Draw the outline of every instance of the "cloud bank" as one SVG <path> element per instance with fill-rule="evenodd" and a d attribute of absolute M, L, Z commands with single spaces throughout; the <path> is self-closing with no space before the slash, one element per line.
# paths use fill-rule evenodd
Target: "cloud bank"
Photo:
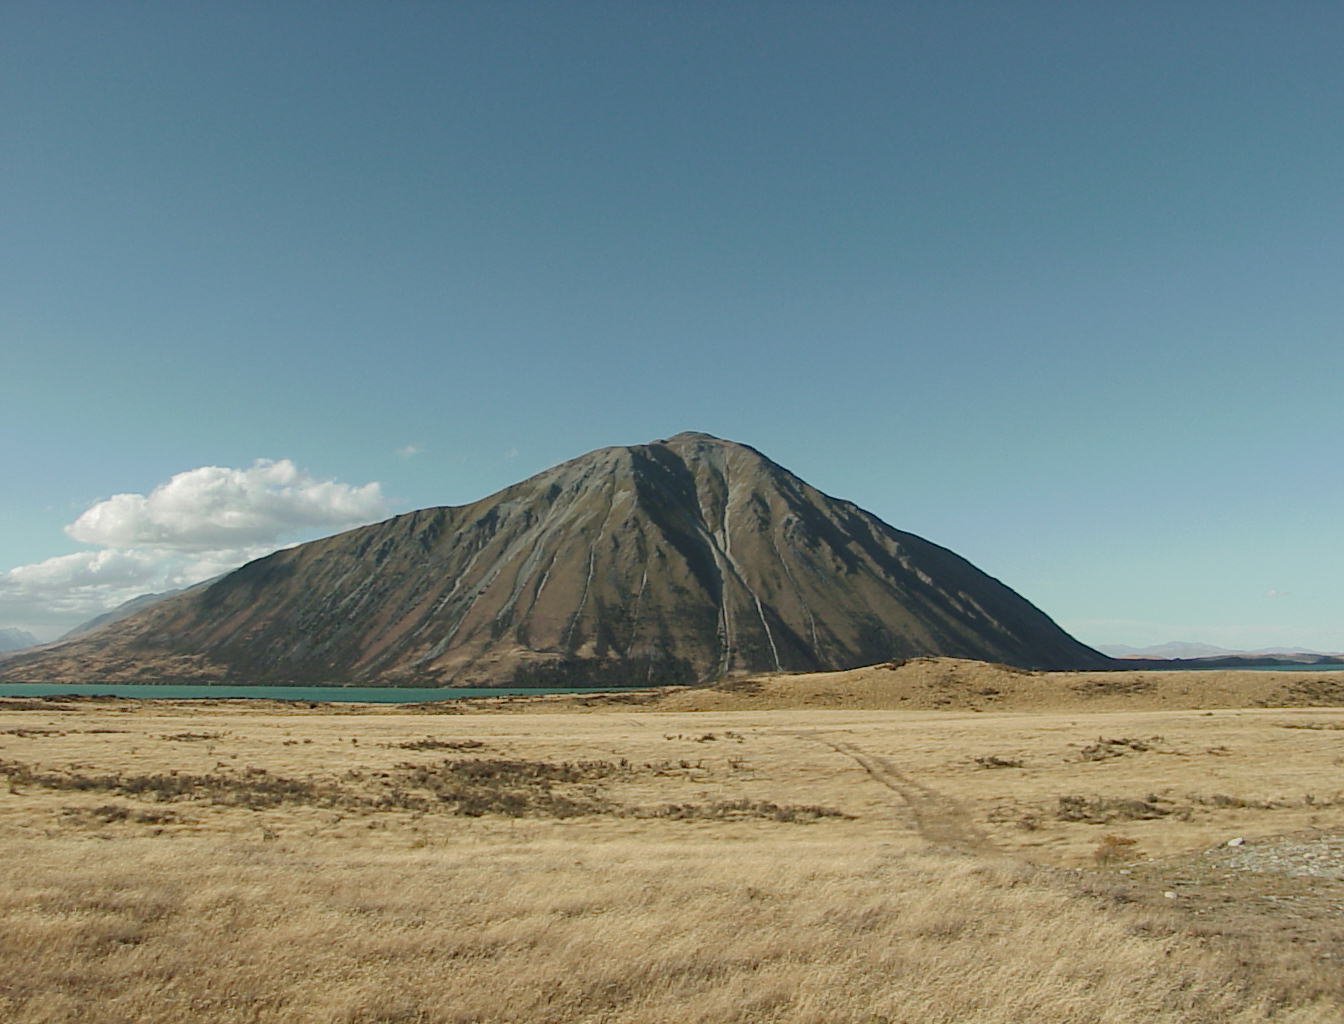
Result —
<path fill-rule="evenodd" d="M 206 466 L 177 474 L 148 494 L 119 494 L 90 507 L 65 532 L 80 542 L 115 548 L 158 547 L 182 550 L 203 550 L 271 542 L 296 531 L 326 528 L 336 529 L 375 520 L 386 514 L 386 506 L 377 482 L 358 487 L 332 481 L 317 480 L 299 470 L 290 460 L 259 460 L 247 469 Z"/>
<path fill-rule="evenodd" d="M 284 460 L 259 460 L 246 469 L 206 466 L 179 473 L 147 494 L 121 493 L 94 504 L 64 529 L 72 539 L 99 548 L 56 557 L 0 573 L 0 625 L 21 626 L 46 639 L 140 594 L 176 589 L 218 575 L 283 546 L 385 518 L 390 512 L 378 482 L 358 486 L 316 478 Z"/>

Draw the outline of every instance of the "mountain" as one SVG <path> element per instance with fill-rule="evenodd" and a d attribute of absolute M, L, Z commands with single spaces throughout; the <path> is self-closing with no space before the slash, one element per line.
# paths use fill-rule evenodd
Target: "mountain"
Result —
<path fill-rule="evenodd" d="M 24 630 L 16 628 L 0 628 L 0 652 L 7 652 L 21 650 L 38 645 L 38 640 L 34 635 Z"/>
<path fill-rule="evenodd" d="M 470 505 L 425 509 L 269 555 L 97 631 L 4 663 L 0 679 L 41 681 L 110 680 L 490 685 L 587 685 L 687 683 L 750 671 L 838 669 L 923 655 L 946 655 L 1041 668 L 1101 668 L 1110 660 L 1073 639 L 1022 597 L 946 549 L 891 527 L 850 502 L 830 498 L 746 445 L 686 432 L 670 439 L 590 452 Z"/>
<path fill-rule="evenodd" d="M 147 593 L 131 599 L 106 612 L 75 626 L 60 637 L 61 642 L 89 634 L 126 618 L 163 600 L 182 592 L 178 589 L 159 593 Z"/>
<path fill-rule="evenodd" d="M 1329 656 L 1319 651 L 1297 648 L 1274 647 L 1251 650 L 1237 650 L 1196 642 L 1174 641 L 1163 644 L 1140 648 L 1123 645 L 1107 645 L 1097 648 L 1107 655 L 1119 659 L 1198 660 L 1223 658 L 1299 660 L 1307 664 L 1316 659 Z"/>
<path fill-rule="evenodd" d="M 1141 648 L 1118 644 L 1099 646 L 1099 650 L 1108 655 L 1117 658 L 1174 659 L 1185 659 L 1224 656 L 1239 653 L 1213 645 L 1195 642 L 1175 641 Z"/>

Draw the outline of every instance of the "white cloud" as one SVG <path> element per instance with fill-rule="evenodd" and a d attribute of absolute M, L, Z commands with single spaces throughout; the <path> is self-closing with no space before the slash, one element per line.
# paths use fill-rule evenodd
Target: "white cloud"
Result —
<path fill-rule="evenodd" d="M 395 454 L 402 459 L 409 459 L 421 454 L 424 450 L 422 446 L 415 444 L 408 444 L 403 447 L 396 450 Z"/>
<path fill-rule="evenodd" d="M 1290 592 L 1274 588 L 1270 588 L 1265 593 L 1265 597 L 1269 599 L 1281 599 L 1290 596 Z"/>
<path fill-rule="evenodd" d="M 119 494 L 93 505 L 65 529 L 71 538 L 101 548 L 61 556 L 0 572 L 0 625 L 18 625 L 47 640 L 78 623 L 144 593 L 175 589 L 221 574 L 285 545 L 385 518 L 390 513 L 378 482 L 357 486 L 312 477 L 287 460 L 259 460 L 247 469 L 206 466 L 179 473 L 147 494 Z"/>
<path fill-rule="evenodd" d="M 302 530 L 323 529 L 334 531 L 386 517 L 387 507 L 377 482 L 358 487 L 334 481 L 320 481 L 297 469 L 289 459 L 277 461 L 259 460 L 247 469 L 206 466 L 180 473 L 146 494 L 118 494 L 89 508 L 65 530 L 76 541 L 116 548 L 162 547 L 180 550 L 201 550 L 273 542 Z"/>
<path fill-rule="evenodd" d="M 0 594 L 20 591 L 30 596 L 55 600 L 71 598 L 84 592 L 136 587 L 152 579 L 157 573 L 157 559 L 143 552 L 133 551 L 100 550 L 54 557 L 38 563 L 17 567 L 0 575 Z"/>
<path fill-rule="evenodd" d="M 162 556 L 140 551 L 101 550 L 74 553 L 0 572 L 0 623 L 16 626 L 30 631 L 44 641 L 52 639 L 69 628 L 140 594 L 174 588 L 168 580 L 176 575 Z"/>

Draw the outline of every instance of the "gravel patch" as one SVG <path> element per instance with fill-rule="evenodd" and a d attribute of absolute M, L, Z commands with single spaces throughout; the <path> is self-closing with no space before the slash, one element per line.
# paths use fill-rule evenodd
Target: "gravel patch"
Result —
<path fill-rule="evenodd" d="M 1308 839 L 1284 839 L 1248 840 L 1243 845 L 1219 847 L 1209 853 L 1208 857 L 1217 866 L 1237 870 L 1279 874 L 1296 877 L 1311 877 L 1344 880 L 1344 836 L 1324 836 Z"/>

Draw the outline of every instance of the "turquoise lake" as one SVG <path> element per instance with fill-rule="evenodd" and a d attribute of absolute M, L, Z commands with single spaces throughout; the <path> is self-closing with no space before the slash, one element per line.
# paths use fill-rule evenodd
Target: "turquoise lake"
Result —
<path fill-rule="evenodd" d="M 638 687 L 589 689 L 573 688 L 421 688 L 379 687 L 202 685 L 97 684 L 18 684 L 0 683 L 0 697 L 73 695 L 80 696 L 109 696 L 144 699 L 262 699 L 317 703 L 416 703 L 482 697 L 533 695 L 553 693 L 593 693 L 620 690 L 643 689 Z"/>

